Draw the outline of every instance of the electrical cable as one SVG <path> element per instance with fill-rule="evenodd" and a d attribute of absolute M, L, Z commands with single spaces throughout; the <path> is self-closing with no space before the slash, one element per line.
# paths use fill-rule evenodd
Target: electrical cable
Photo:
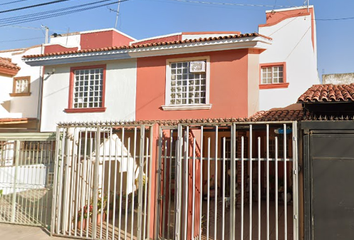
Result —
<path fill-rule="evenodd" d="M 57 1 L 48 2 L 39 4 L 31 5 L 23 7 L 11 9 L 0 11 L 0 15 L 2 13 L 12 12 L 26 9 L 38 7 L 48 5 L 64 2 L 69 1 L 71 0 L 55 0 Z"/>
<path fill-rule="evenodd" d="M 94 6 L 86 7 L 83 6 L 87 6 L 92 5 L 109 1 L 111 0 L 102 0 L 102 1 L 91 3 L 74 6 L 60 9 L 56 10 L 53 11 L 48 13 L 47 11 L 45 12 L 31 14 L 15 17 L 6 18 L 0 19 L 0 24 L 3 23 L 0 27 L 8 26 L 10 25 L 17 24 L 34 21 L 50 18 L 65 15 L 84 11 L 89 10 L 96 8 L 110 5 L 115 4 L 118 2 L 123 2 L 128 1 L 130 0 L 122 0 L 118 1 L 116 0 L 106 3 Z"/>
<path fill-rule="evenodd" d="M 4 3 L 0 3 L 0 6 L 5 5 L 9 5 L 15 3 L 26 1 L 28 0 L 15 0 L 17 1 L 13 1 Z"/>
<path fill-rule="evenodd" d="M 265 5 L 259 4 L 235 3 L 216 2 L 203 1 L 193 0 L 170 0 L 168 1 L 182 2 L 187 3 L 202 4 L 215 5 L 232 6 L 252 7 L 263 7 L 272 8 L 275 6 L 273 5 Z M 277 7 L 284 8 L 293 7 L 291 6 L 279 6 Z"/>

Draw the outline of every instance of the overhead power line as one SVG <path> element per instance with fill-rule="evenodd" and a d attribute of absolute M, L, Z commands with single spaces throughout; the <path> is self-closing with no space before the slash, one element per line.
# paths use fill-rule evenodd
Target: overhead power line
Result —
<path fill-rule="evenodd" d="M 243 3 L 238 3 L 220 2 L 203 1 L 193 0 L 168 0 L 171 1 L 179 2 L 190 3 L 198 4 L 213 5 L 232 6 L 252 7 L 263 7 L 272 8 L 275 6 L 273 5 L 253 4 Z M 276 7 L 283 8 L 288 8 L 293 6 L 278 6 Z"/>
<path fill-rule="evenodd" d="M 39 4 L 31 5 L 23 7 L 11 9 L 0 11 L 0 14 L 3 13 L 11 12 L 27 9 L 43 6 L 48 5 L 64 2 L 69 1 L 71 0 L 55 0 L 57 1 L 48 2 Z"/>
<path fill-rule="evenodd" d="M 13 1 L 4 3 L 0 3 L 0 7 L 2 5 L 9 5 L 15 3 L 27 1 L 28 0 L 15 0 L 17 1 Z"/>
<path fill-rule="evenodd" d="M 83 4 L 55 10 L 48 12 L 48 11 L 30 14 L 20 16 L 5 18 L 0 19 L 0 27 L 9 26 L 9 25 L 18 24 L 22 23 L 35 21 L 45 19 L 76 13 L 101 7 L 110 5 L 115 4 L 118 2 L 123 2 L 128 1 L 130 0 L 122 0 L 118 1 L 116 0 L 112 1 L 106 0 L 100 0 L 102 1 L 98 1 L 91 3 Z M 98 4 L 98 3 L 102 3 L 103 4 Z"/>

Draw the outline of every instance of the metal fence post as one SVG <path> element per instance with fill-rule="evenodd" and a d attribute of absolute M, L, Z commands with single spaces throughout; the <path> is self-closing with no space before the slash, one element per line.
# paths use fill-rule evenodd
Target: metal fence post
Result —
<path fill-rule="evenodd" d="M 17 140 L 15 142 L 15 167 L 14 180 L 13 187 L 12 204 L 12 209 L 11 222 L 15 222 L 16 212 L 16 195 L 17 187 L 18 169 L 19 165 L 20 147 L 20 142 L 21 141 Z"/>
<path fill-rule="evenodd" d="M 98 198 L 99 178 L 99 173 L 100 153 L 100 137 L 101 131 L 100 127 L 97 127 L 96 138 L 96 145 L 95 150 L 96 152 L 94 169 L 93 184 L 93 197 L 92 195 L 93 200 L 92 225 L 92 236 L 94 240 L 96 238 L 97 230 L 97 202 Z"/>

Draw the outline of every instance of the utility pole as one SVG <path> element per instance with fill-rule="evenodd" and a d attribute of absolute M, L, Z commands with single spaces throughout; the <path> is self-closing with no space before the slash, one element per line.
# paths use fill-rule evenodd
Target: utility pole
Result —
<path fill-rule="evenodd" d="M 117 29 L 118 18 L 119 16 L 120 5 L 121 1 L 118 1 L 117 9 L 116 14 L 115 28 Z"/>
<path fill-rule="evenodd" d="M 49 36 L 49 28 L 46 26 L 42 25 L 41 27 L 45 29 L 45 44 L 49 43 L 48 42 Z"/>

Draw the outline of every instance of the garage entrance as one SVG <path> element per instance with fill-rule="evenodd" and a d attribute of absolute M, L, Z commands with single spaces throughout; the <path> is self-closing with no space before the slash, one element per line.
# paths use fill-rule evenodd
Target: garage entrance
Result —
<path fill-rule="evenodd" d="M 351 122 L 313 122 L 303 124 L 304 132 L 304 144 L 305 196 L 305 239 L 334 239 L 339 240 L 350 239 L 354 239 L 354 192 L 352 186 L 354 180 L 354 176 L 353 172 L 354 168 L 354 124 Z"/>

